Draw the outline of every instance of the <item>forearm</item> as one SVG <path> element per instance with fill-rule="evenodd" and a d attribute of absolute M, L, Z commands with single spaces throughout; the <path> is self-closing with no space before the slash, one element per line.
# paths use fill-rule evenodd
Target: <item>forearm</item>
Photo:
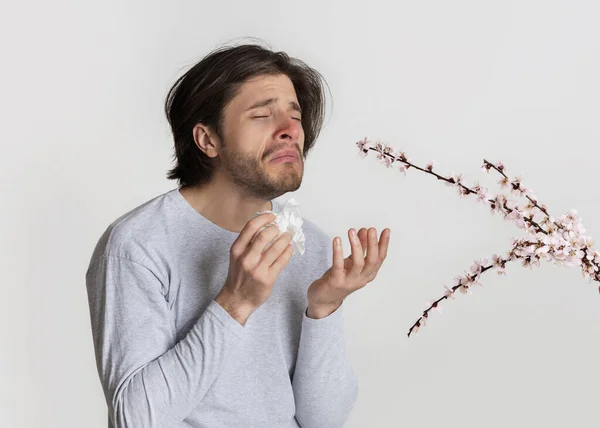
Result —
<path fill-rule="evenodd" d="M 247 320 L 256 309 L 256 308 L 249 304 L 242 301 L 234 295 L 223 288 L 215 298 L 214 300 L 235 320 L 241 325 L 244 326 Z"/>
<path fill-rule="evenodd" d="M 184 419 L 200 402 L 220 372 L 224 362 L 231 358 L 245 332 L 245 328 L 235 320 L 215 301 L 211 301 L 202 314 L 184 337 L 178 341 L 172 313 L 161 291 L 163 284 L 155 273 L 139 263 L 120 257 L 107 255 L 99 258 L 91 265 L 86 277 L 90 317 L 97 367 L 112 424 L 115 428 L 136 427 L 149 428 L 171 426 Z"/>
<path fill-rule="evenodd" d="M 303 319 L 302 330 L 296 364 L 292 382 L 296 401 L 296 417 L 303 428 L 337 428 L 342 427 L 349 415 L 356 401 L 358 393 L 358 382 L 347 355 L 344 337 L 342 310 L 341 306 L 335 309 L 309 306 L 308 310 Z"/>
<path fill-rule="evenodd" d="M 128 373 L 118 374 L 118 367 L 104 369 L 102 379 L 107 395 L 110 413 L 115 427 L 157 427 L 170 426 L 184 419 L 200 402 L 220 372 L 224 362 L 228 359 L 237 346 L 243 327 L 231 318 L 227 323 L 226 313 L 213 303 L 184 338 L 160 356 L 147 355 L 149 362 L 141 368 L 129 367 Z M 105 349 L 101 365 L 119 364 L 118 349 Z M 121 379 L 118 385 L 114 385 L 116 379 Z M 145 349 L 138 349 L 141 354 Z"/>
<path fill-rule="evenodd" d="M 315 319 L 321 319 L 327 317 L 337 310 L 341 306 L 342 302 L 334 303 L 328 305 L 320 304 L 316 304 L 309 302 L 306 314 L 308 318 Z"/>

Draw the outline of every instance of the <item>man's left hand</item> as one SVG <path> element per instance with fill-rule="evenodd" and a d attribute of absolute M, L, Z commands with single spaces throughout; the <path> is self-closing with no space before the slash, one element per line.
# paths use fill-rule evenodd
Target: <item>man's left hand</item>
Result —
<path fill-rule="evenodd" d="M 323 276 L 310 285 L 307 293 L 308 301 L 308 308 L 307 315 L 311 318 L 324 318 L 336 310 L 347 296 L 374 280 L 381 266 L 387 255 L 387 251 L 390 238 L 390 229 L 385 229 L 382 233 L 378 242 L 377 237 L 377 230 L 373 228 L 361 228 L 358 233 L 353 235 L 354 229 L 350 229 L 348 234 L 351 247 L 351 255 L 344 259 L 341 238 L 335 238 L 333 242 L 333 263 L 330 269 L 325 272 Z"/>

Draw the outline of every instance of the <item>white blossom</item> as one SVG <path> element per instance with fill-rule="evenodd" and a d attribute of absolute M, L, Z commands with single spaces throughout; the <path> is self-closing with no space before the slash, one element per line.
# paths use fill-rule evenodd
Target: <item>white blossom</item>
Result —
<path fill-rule="evenodd" d="M 462 174 L 453 173 L 442 182 L 449 186 L 455 186 L 460 197 L 474 195 L 478 201 L 487 204 L 492 214 L 501 213 L 505 219 L 514 223 L 516 227 L 523 230 L 521 238 L 512 238 L 510 251 L 503 257 L 497 254 L 493 254 L 491 267 L 500 275 L 505 275 L 507 262 L 520 260 L 523 266 L 530 269 L 545 260 L 559 266 L 575 267 L 580 268 L 583 278 L 600 282 L 600 251 L 594 249 L 594 242 L 592 238 L 584 235 L 585 229 L 577 210 L 572 209 L 557 219 L 549 214 L 547 206 L 540 203 L 533 190 L 524 186 L 520 177 L 509 179 L 505 172 L 504 162 L 500 161 L 495 165 L 485 160 L 481 169 L 489 173 L 492 169 L 501 174 L 500 187 L 509 188 L 510 192 L 527 200 L 523 205 L 508 199 L 505 194 L 499 193 L 494 197 L 478 182 L 471 188 L 464 184 Z M 360 156 L 364 158 L 371 149 L 377 152 L 377 159 L 388 168 L 398 159 L 398 170 L 406 174 L 412 163 L 404 151 L 399 151 L 395 157 L 393 147 L 378 141 L 372 143 L 366 137 L 356 143 Z M 444 298 L 453 300 L 457 291 L 463 294 L 470 294 L 473 284 L 482 285 L 479 281 L 488 263 L 486 259 L 474 260 L 469 272 L 455 277 L 453 287 L 445 287 Z M 429 310 L 434 309 L 440 311 L 440 299 L 430 302 L 429 307 L 411 329 L 411 333 L 416 333 L 420 327 L 426 325 Z M 432 173 L 436 162 L 431 160 L 423 169 Z"/>

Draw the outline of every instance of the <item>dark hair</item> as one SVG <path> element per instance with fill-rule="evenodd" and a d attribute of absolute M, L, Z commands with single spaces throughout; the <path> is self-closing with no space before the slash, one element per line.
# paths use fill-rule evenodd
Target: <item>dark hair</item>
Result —
<path fill-rule="evenodd" d="M 177 80 L 169 91 L 165 101 L 165 112 L 174 138 L 174 159 L 177 163 L 168 173 L 167 178 L 179 180 L 179 186 L 200 184 L 210 181 L 215 168 L 214 161 L 199 149 L 195 143 L 192 132 L 195 125 L 200 122 L 210 127 L 222 138 L 223 111 L 245 81 L 256 76 L 284 74 L 288 76 L 293 83 L 299 103 L 302 109 L 302 124 L 305 134 L 303 157 L 306 158 L 322 128 L 325 110 L 325 100 L 322 82 L 326 82 L 319 72 L 310 67 L 304 62 L 289 56 L 284 52 L 277 52 L 256 44 L 243 44 L 236 46 L 223 46 L 212 51 Z"/>

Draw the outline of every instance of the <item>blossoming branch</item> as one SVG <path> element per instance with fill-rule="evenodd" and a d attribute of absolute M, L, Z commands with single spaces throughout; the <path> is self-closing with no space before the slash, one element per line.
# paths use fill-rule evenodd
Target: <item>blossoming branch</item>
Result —
<path fill-rule="evenodd" d="M 435 161 L 430 162 L 424 167 L 416 166 L 403 151 L 394 151 L 390 146 L 379 141 L 373 142 L 365 138 L 356 143 L 361 157 L 365 158 L 371 150 L 376 152 L 378 160 L 388 168 L 397 163 L 398 170 L 406 175 L 409 169 L 417 170 L 433 176 L 447 185 L 456 189 L 461 198 L 474 194 L 479 203 L 484 203 L 490 208 L 492 215 L 501 214 L 505 220 L 514 222 L 517 227 L 524 230 L 524 236 L 519 239 L 513 238 L 511 249 L 504 256 L 494 254 L 490 265 L 487 259 L 476 260 L 467 272 L 454 278 L 454 284 L 450 287 L 445 286 L 445 292 L 440 298 L 431 302 L 414 324 L 409 328 L 408 337 L 426 325 L 430 312 L 435 309 L 439 311 L 439 303 L 446 299 L 454 298 L 457 291 L 464 294 L 470 293 L 473 286 L 482 284 L 478 281 L 483 272 L 493 270 L 504 276 L 506 263 L 511 261 L 520 260 L 523 266 L 529 268 L 540 265 L 540 260 L 547 260 L 559 266 L 580 267 L 584 278 L 600 282 L 600 251 L 594 250 L 592 237 L 583 235 L 585 230 L 575 208 L 557 219 L 550 215 L 546 205 L 540 204 L 533 191 L 523 186 L 520 177 L 509 178 L 505 172 L 505 165 L 501 162 L 495 164 L 484 159 L 482 169 L 488 173 L 493 170 L 500 175 L 499 186 L 507 189 L 513 194 L 524 198 L 528 201 L 520 205 L 500 192 L 492 197 L 488 191 L 477 182 L 472 188 L 464 184 L 461 174 L 452 174 L 446 177 L 435 171 Z"/>

